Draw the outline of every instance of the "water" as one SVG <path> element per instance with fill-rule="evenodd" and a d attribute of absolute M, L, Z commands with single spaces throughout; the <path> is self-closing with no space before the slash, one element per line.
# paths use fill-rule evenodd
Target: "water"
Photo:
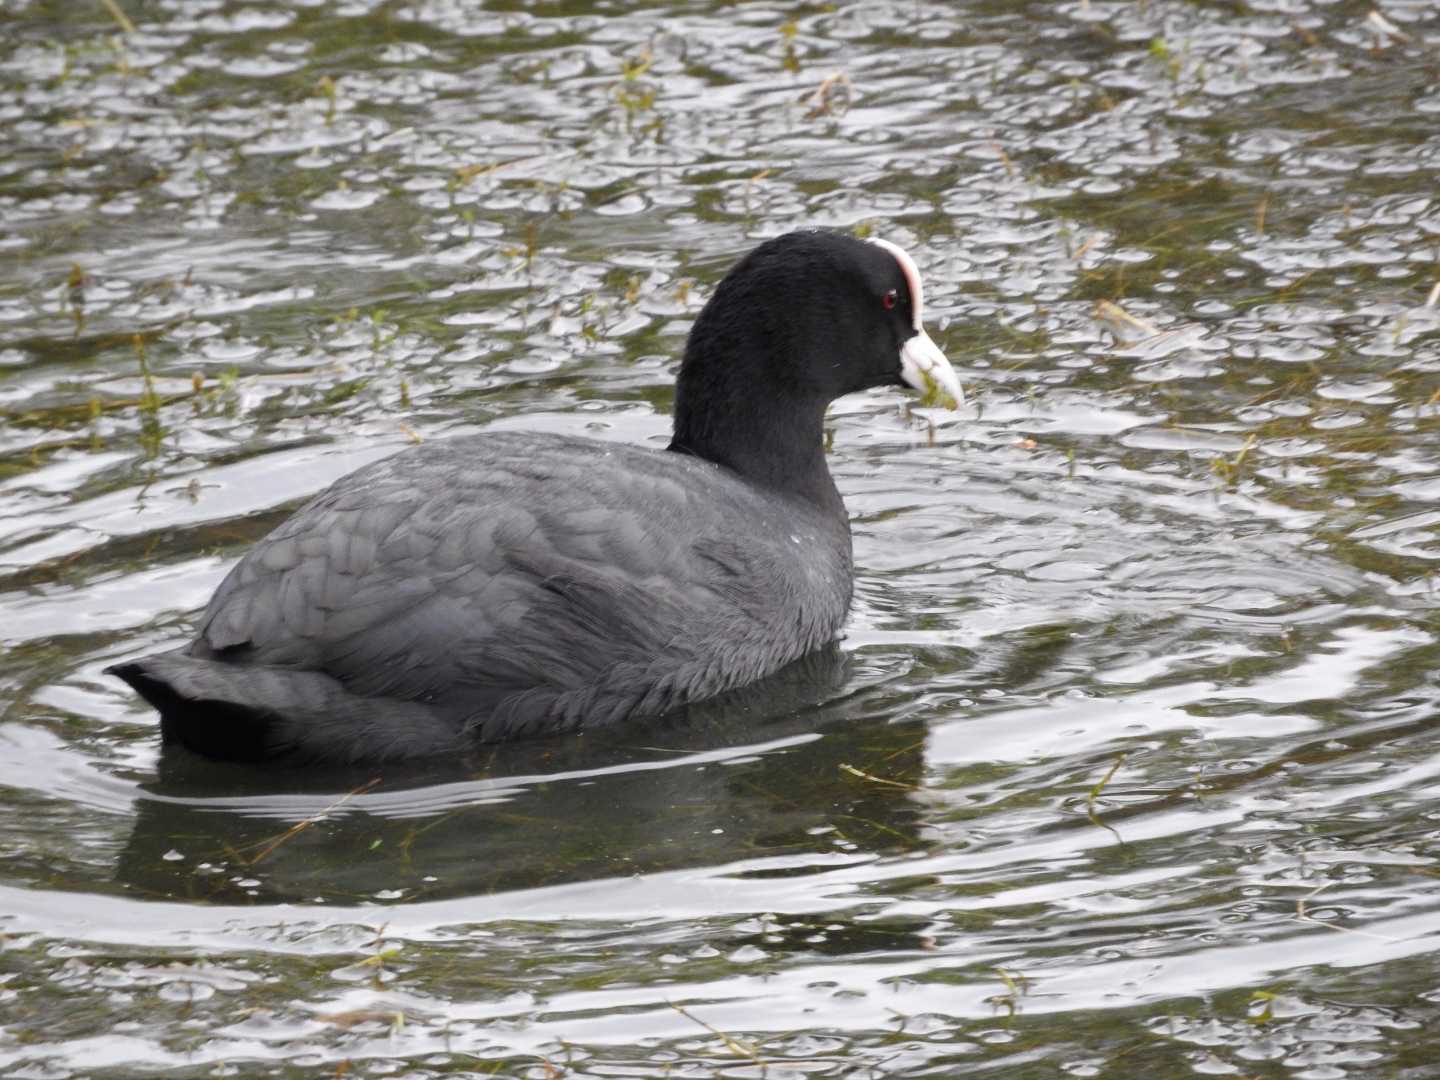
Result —
<path fill-rule="evenodd" d="M 305 4 L 119 0 L 132 34 L 101 5 L 11 0 L 0 14 L 0 628 L 0 945 L 0 1073 L 13 1077 L 499 1075 L 533 1077 L 1433 1077 L 1440 1003 L 1435 754 L 1439 458 L 1440 16 L 1429 2 L 739 4 L 311 0 Z M 160 755 L 155 721 L 102 667 L 183 640 L 191 618 L 243 548 L 329 480 L 410 442 L 467 430 L 528 428 L 663 445 L 674 360 L 691 319 L 730 260 L 798 223 L 868 230 L 904 244 L 925 273 L 930 325 L 972 394 L 958 413 L 913 408 L 889 390 L 845 400 L 832 410 L 833 469 L 854 517 L 858 597 L 842 648 L 751 694 L 645 730 L 484 750 L 467 761 L 296 777 Z"/>

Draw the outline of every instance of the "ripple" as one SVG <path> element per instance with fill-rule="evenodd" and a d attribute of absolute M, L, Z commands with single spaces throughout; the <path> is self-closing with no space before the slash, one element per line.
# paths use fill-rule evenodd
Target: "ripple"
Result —
<path fill-rule="evenodd" d="M 1366 12 L 1307 0 L 1255 0 L 1243 14 L 1186 3 L 957 6 L 896 0 L 808 8 L 606 4 L 125 5 L 133 34 L 100 5 L 59 25 L 33 0 L 0 17 L 0 109 L 10 152 L 0 174 L 0 244 L 15 268 L 0 293 L 0 678 L 5 690 L 1 901 L 8 957 L 28 990 L 0 1025 L 0 1070 L 20 1075 L 359 1069 L 594 1076 L 754 1070 L 776 1075 L 1122 1074 L 1138 1060 L 1164 1075 L 1388 1075 L 1423 1056 L 1435 1010 L 1434 763 L 1438 338 L 1433 58 L 1422 4 Z M 183 642 L 206 596 L 244 546 L 336 476 L 419 437 L 520 427 L 664 446 L 672 374 L 690 322 L 728 262 L 756 242 L 804 223 L 885 234 L 912 250 L 926 278 L 933 333 L 960 369 L 972 400 L 955 413 L 917 408 L 887 389 L 841 401 L 828 418 L 833 469 L 855 519 L 856 606 L 829 667 L 666 727 L 510 748 L 416 770 L 291 777 L 209 766 L 159 751 L 154 718 L 100 672 L 108 662 Z M 1138 320 L 1095 319 L 1099 300 Z"/>

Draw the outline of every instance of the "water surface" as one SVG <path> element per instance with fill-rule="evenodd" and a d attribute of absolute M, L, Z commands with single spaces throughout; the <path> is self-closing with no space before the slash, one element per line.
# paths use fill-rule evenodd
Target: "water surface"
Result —
<path fill-rule="evenodd" d="M 1440 998 L 1435 728 L 1440 497 L 1440 14 L 1427 2 L 740 3 L 118 0 L 128 28 L 102 5 L 10 0 L 0 18 L 0 354 L 0 945 L 0 1072 L 12 1077 L 501 1075 L 522 1077 L 1433 1076 Z M 854 518 L 858 598 L 842 646 L 754 692 L 645 729 L 479 751 L 468 761 L 312 775 L 266 773 L 160 753 L 155 720 L 102 667 L 183 640 L 196 612 L 244 547 L 333 478 L 417 440 L 482 429 L 536 429 L 663 446 L 675 360 L 692 317 L 735 256 L 798 223 L 851 229 L 902 243 L 924 271 L 932 333 L 961 371 L 971 401 L 944 413 L 881 390 L 834 406 L 832 467 Z"/>

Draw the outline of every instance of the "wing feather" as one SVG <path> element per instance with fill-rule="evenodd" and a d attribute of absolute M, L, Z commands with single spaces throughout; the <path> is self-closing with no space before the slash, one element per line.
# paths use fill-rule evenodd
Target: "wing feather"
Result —
<path fill-rule="evenodd" d="M 509 735 L 535 728 L 610 722 L 636 709 L 648 712 L 761 675 L 833 637 L 848 605 L 849 552 L 819 520 L 783 520 L 780 532 L 737 533 L 737 522 L 755 523 L 756 492 L 697 459 L 577 440 L 494 434 L 429 443 L 367 466 L 320 495 L 247 554 L 218 590 L 203 618 L 195 652 L 229 653 L 244 662 L 325 672 L 354 694 L 426 702 L 471 716 L 478 730 Z M 794 592 L 792 578 L 807 572 L 800 538 L 833 564 L 837 582 L 805 641 L 788 634 L 772 646 L 774 598 Z"/>

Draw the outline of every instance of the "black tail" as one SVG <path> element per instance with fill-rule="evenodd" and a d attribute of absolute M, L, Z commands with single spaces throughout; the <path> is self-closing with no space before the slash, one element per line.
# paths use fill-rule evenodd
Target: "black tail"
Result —
<path fill-rule="evenodd" d="M 346 762 L 409 758 L 460 750 L 462 722 L 422 703 L 358 697 L 349 693 L 338 680 L 319 672 L 244 665 L 194 657 L 181 650 L 152 655 L 105 669 L 123 680 L 160 712 L 162 737 L 212 758 L 242 761 L 273 760 Z"/>

